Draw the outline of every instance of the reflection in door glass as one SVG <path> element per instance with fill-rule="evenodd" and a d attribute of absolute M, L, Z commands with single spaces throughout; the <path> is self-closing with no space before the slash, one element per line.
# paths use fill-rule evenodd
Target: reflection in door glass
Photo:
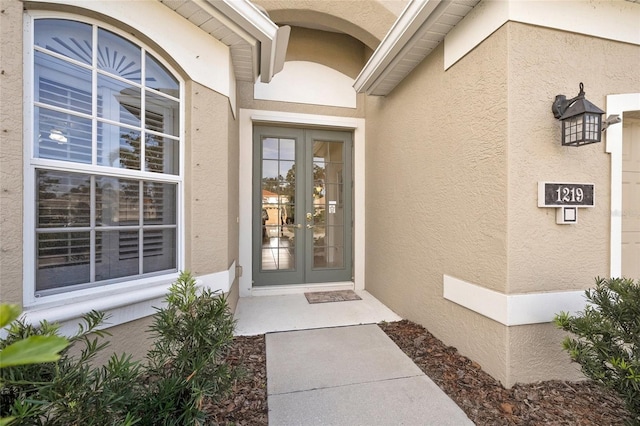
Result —
<path fill-rule="evenodd" d="M 344 199 L 343 176 L 344 165 L 343 154 L 343 142 L 328 142 L 315 140 L 313 147 L 313 186 L 312 190 L 313 198 L 313 269 L 343 268 L 345 263 L 344 254 Z"/>
<path fill-rule="evenodd" d="M 261 270 L 295 270 L 295 256 L 294 252 L 295 244 L 294 212 L 295 194 L 295 139 L 264 137 L 262 141 L 262 164 L 261 187 L 262 200 L 261 205 L 262 231 Z"/>

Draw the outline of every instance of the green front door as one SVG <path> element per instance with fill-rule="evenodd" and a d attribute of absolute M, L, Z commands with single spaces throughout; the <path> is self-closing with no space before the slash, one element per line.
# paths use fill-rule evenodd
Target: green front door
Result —
<path fill-rule="evenodd" d="M 253 278 L 255 286 L 351 281 L 352 273 L 352 134 L 348 132 L 255 126 L 254 131 L 253 235 Z"/>

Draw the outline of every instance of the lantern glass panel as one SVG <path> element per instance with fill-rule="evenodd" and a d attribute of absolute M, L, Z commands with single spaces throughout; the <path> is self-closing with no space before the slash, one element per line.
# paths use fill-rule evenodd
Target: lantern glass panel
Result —
<path fill-rule="evenodd" d="M 596 142 L 600 142 L 601 138 L 601 114 L 585 113 L 579 115 L 567 118 L 562 121 L 562 127 L 563 131 L 562 144 L 572 146 L 579 146 Z"/>

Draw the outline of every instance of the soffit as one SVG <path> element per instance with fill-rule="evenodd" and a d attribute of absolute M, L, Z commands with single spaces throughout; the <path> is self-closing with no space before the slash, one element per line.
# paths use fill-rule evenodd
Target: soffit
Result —
<path fill-rule="evenodd" d="M 354 87 L 360 93 L 364 92 L 371 95 L 385 96 L 393 90 L 413 69 L 439 45 L 451 29 L 467 15 L 480 0 L 453 0 L 449 1 L 419 0 L 412 0 L 407 6 L 374 53 L 356 80 Z"/>
<path fill-rule="evenodd" d="M 274 53 L 271 49 L 286 50 L 287 39 L 279 43 L 279 28 L 265 15 L 255 9 L 248 1 L 242 2 L 235 0 L 235 5 L 229 1 L 215 2 L 204 0 L 159 0 L 166 6 L 180 15 L 205 32 L 229 47 L 236 80 L 254 82 L 260 74 L 262 81 L 268 82 L 274 74 L 280 70 L 282 64 L 274 64 L 274 60 L 280 62 L 273 57 L 284 55 L 279 53 Z M 247 12 L 251 12 L 252 16 L 245 20 Z"/>

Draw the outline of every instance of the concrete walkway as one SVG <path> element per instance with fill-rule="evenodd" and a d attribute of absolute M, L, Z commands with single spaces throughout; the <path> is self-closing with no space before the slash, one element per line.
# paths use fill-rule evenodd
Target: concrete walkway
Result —
<path fill-rule="evenodd" d="M 418 368 L 376 324 L 270 333 L 266 335 L 267 385 L 270 426 L 293 425 L 297 426 L 320 425 L 473 425 L 465 413 Z"/>

